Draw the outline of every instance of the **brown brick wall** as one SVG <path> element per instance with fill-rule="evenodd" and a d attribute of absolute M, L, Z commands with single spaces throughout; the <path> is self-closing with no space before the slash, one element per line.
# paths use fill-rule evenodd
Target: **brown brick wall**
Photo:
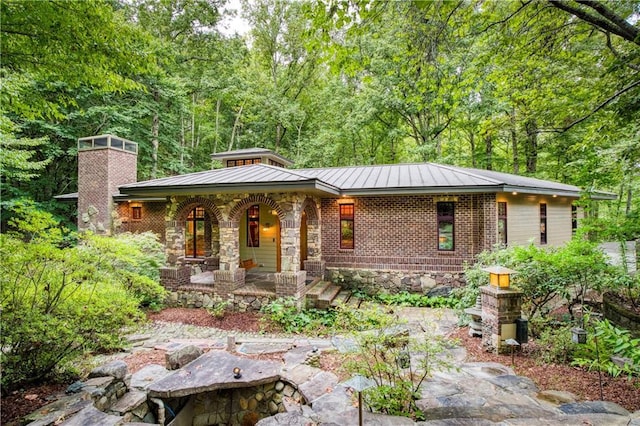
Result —
<path fill-rule="evenodd" d="M 108 233 L 111 229 L 112 195 L 118 192 L 118 187 L 125 184 L 135 182 L 137 178 L 137 155 L 129 152 L 108 148 L 102 149 L 82 150 L 78 151 L 78 229 L 87 229 L 89 225 L 82 220 L 82 216 L 88 212 L 91 205 L 99 211 L 90 218 L 93 225 L 102 224 Z"/>
<path fill-rule="evenodd" d="M 120 202 L 117 207 L 118 216 L 121 222 L 121 225 L 118 231 L 123 232 L 142 232 L 151 231 L 157 234 L 161 242 L 165 243 L 165 226 L 166 202 L 142 202 L 138 203 Z M 141 208 L 141 220 L 133 220 L 131 211 L 133 205 L 139 205 Z"/>
<path fill-rule="evenodd" d="M 474 256 L 485 248 L 489 248 L 495 239 L 495 196 L 491 194 L 456 195 L 455 210 L 455 251 L 438 251 L 437 246 L 437 227 L 436 206 L 439 196 L 411 196 L 355 197 L 351 199 L 322 199 L 322 257 L 328 267 L 342 267 L 384 270 L 384 269 L 414 271 L 460 272 L 465 261 L 472 261 Z M 339 249 L 339 203 L 352 201 L 355 207 L 354 225 L 355 247 L 352 251 Z"/>

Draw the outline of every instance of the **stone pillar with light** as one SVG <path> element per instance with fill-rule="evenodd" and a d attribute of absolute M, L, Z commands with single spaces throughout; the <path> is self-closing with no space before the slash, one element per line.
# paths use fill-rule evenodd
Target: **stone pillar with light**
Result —
<path fill-rule="evenodd" d="M 509 349 L 505 342 L 509 339 L 516 339 L 516 322 L 521 316 L 522 292 L 510 287 L 510 275 L 517 272 L 499 265 L 482 269 L 490 274 L 489 285 L 480 288 L 482 301 L 482 345 L 485 350 L 497 353 L 506 353 Z"/>

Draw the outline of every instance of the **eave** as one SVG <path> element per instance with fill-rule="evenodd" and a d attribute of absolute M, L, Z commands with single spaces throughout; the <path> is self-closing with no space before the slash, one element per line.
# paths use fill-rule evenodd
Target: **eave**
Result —
<path fill-rule="evenodd" d="M 290 182 L 254 182 L 226 184 L 184 185 L 163 186 L 149 187 L 139 187 L 121 188 L 127 195 L 135 197 L 144 196 L 202 195 L 222 193 L 265 193 L 288 192 L 296 192 L 301 191 L 314 193 L 320 195 L 341 195 L 338 188 L 316 179 L 311 180 Z"/>

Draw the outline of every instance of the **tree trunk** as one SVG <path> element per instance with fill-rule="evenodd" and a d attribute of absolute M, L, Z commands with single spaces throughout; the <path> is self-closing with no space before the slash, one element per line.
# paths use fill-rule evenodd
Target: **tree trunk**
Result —
<path fill-rule="evenodd" d="M 484 137 L 485 147 L 485 162 L 486 160 L 485 169 L 488 170 L 492 170 L 492 149 L 493 135 L 489 132 L 487 133 L 486 133 Z"/>
<path fill-rule="evenodd" d="M 180 139 L 181 137 L 180 144 L 181 149 L 180 154 L 180 162 L 181 166 L 184 166 L 184 153 L 186 146 L 185 126 L 185 122 L 184 115 L 181 111 L 181 132 Z"/>
<path fill-rule="evenodd" d="M 472 130 L 472 132 L 469 132 L 469 138 L 471 154 L 472 166 L 473 168 L 477 168 L 477 165 L 475 151 L 476 147 L 475 146 L 475 134 Z"/>
<path fill-rule="evenodd" d="M 232 132 L 229 145 L 227 151 L 231 151 L 234 144 L 235 137 L 239 123 L 243 108 L 244 105 L 241 105 L 241 106 L 236 117 L 232 131 Z"/>
<path fill-rule="evenodd" d="M 155 109 L 152 121 L 152 127 L 151 131 L 152 135 L 152 165 L 151 178 L 154 179 L 157 177 L 158 163 L 159 139 L 159 92 L 157 88 L 153 88 L 153 97 L 155 104 Z"/>
<path fill-rule="evenodd" d="M 221 99 L 219 98 L 218 97 L 216 104 L 216 116 L 215 123 L 214 142 L 214 146 L 213 153 L 217 153 L 218 143 L 220 138 L 219 131 L 219 116 L 221 103 Z"/>
<path fill-rule="evenodd" d="M 515 108 L 512 109 L 510 116 L 510 134 L 512 147 L 513 165 L 513 174 L 519 174 L 519 158 L 518 147 L 516 121 L 516 115 Z"/>
<path fill-rule="evenodd" d="M 536 119 L 532 118 L 525 121 L 525 128 L 527 135 L 527 143 L 525 155 L 526 155 L 526 171 L 529 173 L 535 173 L 537 169 L 537 162 L 538 148 L 537 144 L 538 130 Z"/>

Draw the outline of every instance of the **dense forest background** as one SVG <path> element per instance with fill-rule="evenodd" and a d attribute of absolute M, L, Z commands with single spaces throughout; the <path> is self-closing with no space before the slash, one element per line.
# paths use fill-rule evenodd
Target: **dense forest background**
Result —
<path fill-rule="evenodd" d="M 212 168 L 210 153 L 257 146 L 272 149 L 296 162 L 296 167 L 335 166 L 429 161 L 502 171 L 566 182 L 586 189 L 614 191 L 619 197 L 614 203 L 599 203 L 602 230 L 617 238 L 638 238 L 640 222 L 640 1 L 620 0 L 613 2 L 592 0 L 302 1 L 260 0 L 242 1 L 242 14 L 251 27 L 248 33 L 230 35 L 220 30 L 225 8 L 224 0 L 139 0 L 45 1 L 3 0 L 0 4 L 1 63 L 0 122 L 3 210 L 22 197 L 33 201 L 73 223 L 74 213 L 51 197 L 77 190 L 77 138 L 110 132 L 139 143 L 139 180 Z"/>

